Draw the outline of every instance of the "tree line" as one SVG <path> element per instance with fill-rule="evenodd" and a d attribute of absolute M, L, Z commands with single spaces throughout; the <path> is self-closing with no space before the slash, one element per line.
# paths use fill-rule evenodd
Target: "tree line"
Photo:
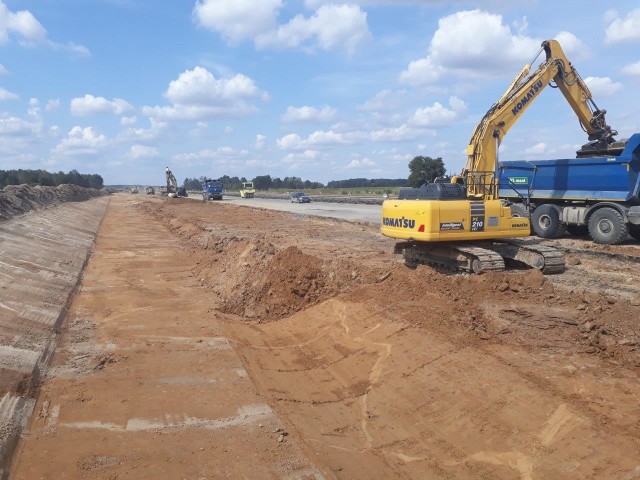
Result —
<path fill-rule="evenodd" d="M 87 188 L 103 189 L 103 179 L 100 175 L 94 174 L 81 174 L 75 169 L 67 173 L 61 171 L 56 173 L 51 173 L 44 170 L 32 170 L 19 169 L 15 170 L 0 170 L 0 190 L 6 186 L 11 185 L 19 185 L 23 184 L 47 186 L 57 186 L 63 184 L 72 184 Z"/>
<path fill-rule="evenodd" d="M 409 163 L 409 178 L 386 179 L 382 178 L 377 179 L 357 178 L 329 181 L 326 188 L 363 188 L 386 187 L 418 187 L 423 184 L 433 182 L 437 177 L 444 176 L 446 171 L 442 157 L 433 158 L 424 156 L 416 156 Z M 253 177 L 254 187 L 259 190 L 280 189 L 296 190 L 325 188 L 324 183 L 307 180 L 303 180 L 299 177 L 272 178 L 269 174 Z M 227 190 L 233 190 L 240 189 L 243 182 L 249 181 L 244 177 L 223 175 L 219 179 Z M 202 176 L 198 178 L 185 178 L 183 185 L 187 190 L 200 190 L 206 178 Z"/>

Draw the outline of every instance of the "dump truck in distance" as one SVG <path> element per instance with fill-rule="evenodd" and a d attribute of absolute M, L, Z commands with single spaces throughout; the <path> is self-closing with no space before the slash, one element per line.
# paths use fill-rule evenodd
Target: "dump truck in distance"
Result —
<path fill-rule="evenodd" d="M 628 234 L 640 241 L 640 134 L 636 133 L 627 140 L 618 142 L 618 153 L 599 156 L 585 156 L 583 148 L 578 154 L 578 158 L 549 160 L 519 161 L 502 161 L 499 165 L 500 187 L 500 198 L 512 203 L 512 212 L 523 217 L 530 217 L 533 231 L 539 236 L 545 238 L 554 238 L 566 232 L 576 235 L 590 235 L 594 242 L 604 244 L 618 244 L 625 240 Z"/>
<path fill-rule="evenodd" d="M 223 184 L 220 180 L 214 179 L 206 179 L 203 183 L 203 202 L 211 199 L 216 200 L 223 200 Z"/>

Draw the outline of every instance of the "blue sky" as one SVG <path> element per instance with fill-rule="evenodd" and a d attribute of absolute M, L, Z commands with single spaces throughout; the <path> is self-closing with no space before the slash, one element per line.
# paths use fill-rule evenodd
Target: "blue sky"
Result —
<path fill-rule="evenodd" d="M 442 156 L 450 173 L 458 172 L 466 161 L 464 153 L 474 126 L 546 39 L 558 38 L 568 57 L 590 87 L 597 106 L 606 109 L 608 122 L 623 138 L 640 131 L 640 8 L 637 1 L 595 2 L 502 1 L 355 0 L 349 1 L 287 0 L 0 0 L 0 169 L 35 168 L 102 174 L 106 184 L 163 184 L 165 166 L 170 166 L 180 182 L 186 177 L 234 175 L 250 178 L 266 174 L 279 177 L 295 176 L 321 182 L 355 177 L 394 178 L 407 177 L 409 160 L 417 155 Z M 560 92 L 547 88 L 503 141 L 500 151 L 501 159 L 573 158 L 575 150 L 588 140 Z"/>

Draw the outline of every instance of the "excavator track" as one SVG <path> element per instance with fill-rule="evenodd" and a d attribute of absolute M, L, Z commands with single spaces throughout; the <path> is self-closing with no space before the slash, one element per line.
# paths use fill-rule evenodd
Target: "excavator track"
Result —
<path fill-rule="evenodd" d="M 533 268 L 540 270 L 545 274 L 562 273 L 565 269 L 565 258 L 563 252 L 553 247 L 536 244 L 529 244 L 515 240 L 502 240 L 498 242 L 478 242 L 461 244 L 451 243 L 433 243 L 427 244 L 412 242 L 401 242 L 396 245 L 395 253 L 403 253 L 406 265 L 413 268 L 420 264 L 432 266 L 439 269 L 458 270 L 477 274 L 492 271 L 500 271 L 505 270 L 505 258 L 510 259 Z"/>
<path fill-rule="evenodd" d="M 410 242 L 396 244 L 396 253 L 403 253 L 406 265 L 413 268 L 420 264 L 432 266 L 439 269 L 459 270 L 477 274 L 490 271 L 501 271 L 505 269 L 505 263 L 501 255 L 489 249 L 471 244 L 460 245 L 448 243 L 430 244 L 422 244 Z"/>
<path fill-rule="evenodd" d="M 563 252 L 556 248 L 544 245 L 527 243 L 524 241 L 509 239 L 494 244 L 492 248 L 506 258 L 509 258 L 540 270 L 545 274 L 553 274 L 565 272 L 565 256 Z"/>

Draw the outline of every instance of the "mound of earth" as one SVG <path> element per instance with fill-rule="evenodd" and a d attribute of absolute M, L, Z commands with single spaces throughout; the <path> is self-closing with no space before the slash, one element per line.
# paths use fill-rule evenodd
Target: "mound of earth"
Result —
<path fill-rule="evenodd" d="M 64 184 L 57 187 L 41 186 L 31 186 L 24 184 L 15 186 L 14 185 L 6 186 L 0 193 L 0 220 L 6 220 L 30 211 L 44 208 L 66 202 L 71 202 L 84 201 L 89 199 L 107 194 L 105 190 L 99 190 L 81 187 L 74 185 Z"/>

